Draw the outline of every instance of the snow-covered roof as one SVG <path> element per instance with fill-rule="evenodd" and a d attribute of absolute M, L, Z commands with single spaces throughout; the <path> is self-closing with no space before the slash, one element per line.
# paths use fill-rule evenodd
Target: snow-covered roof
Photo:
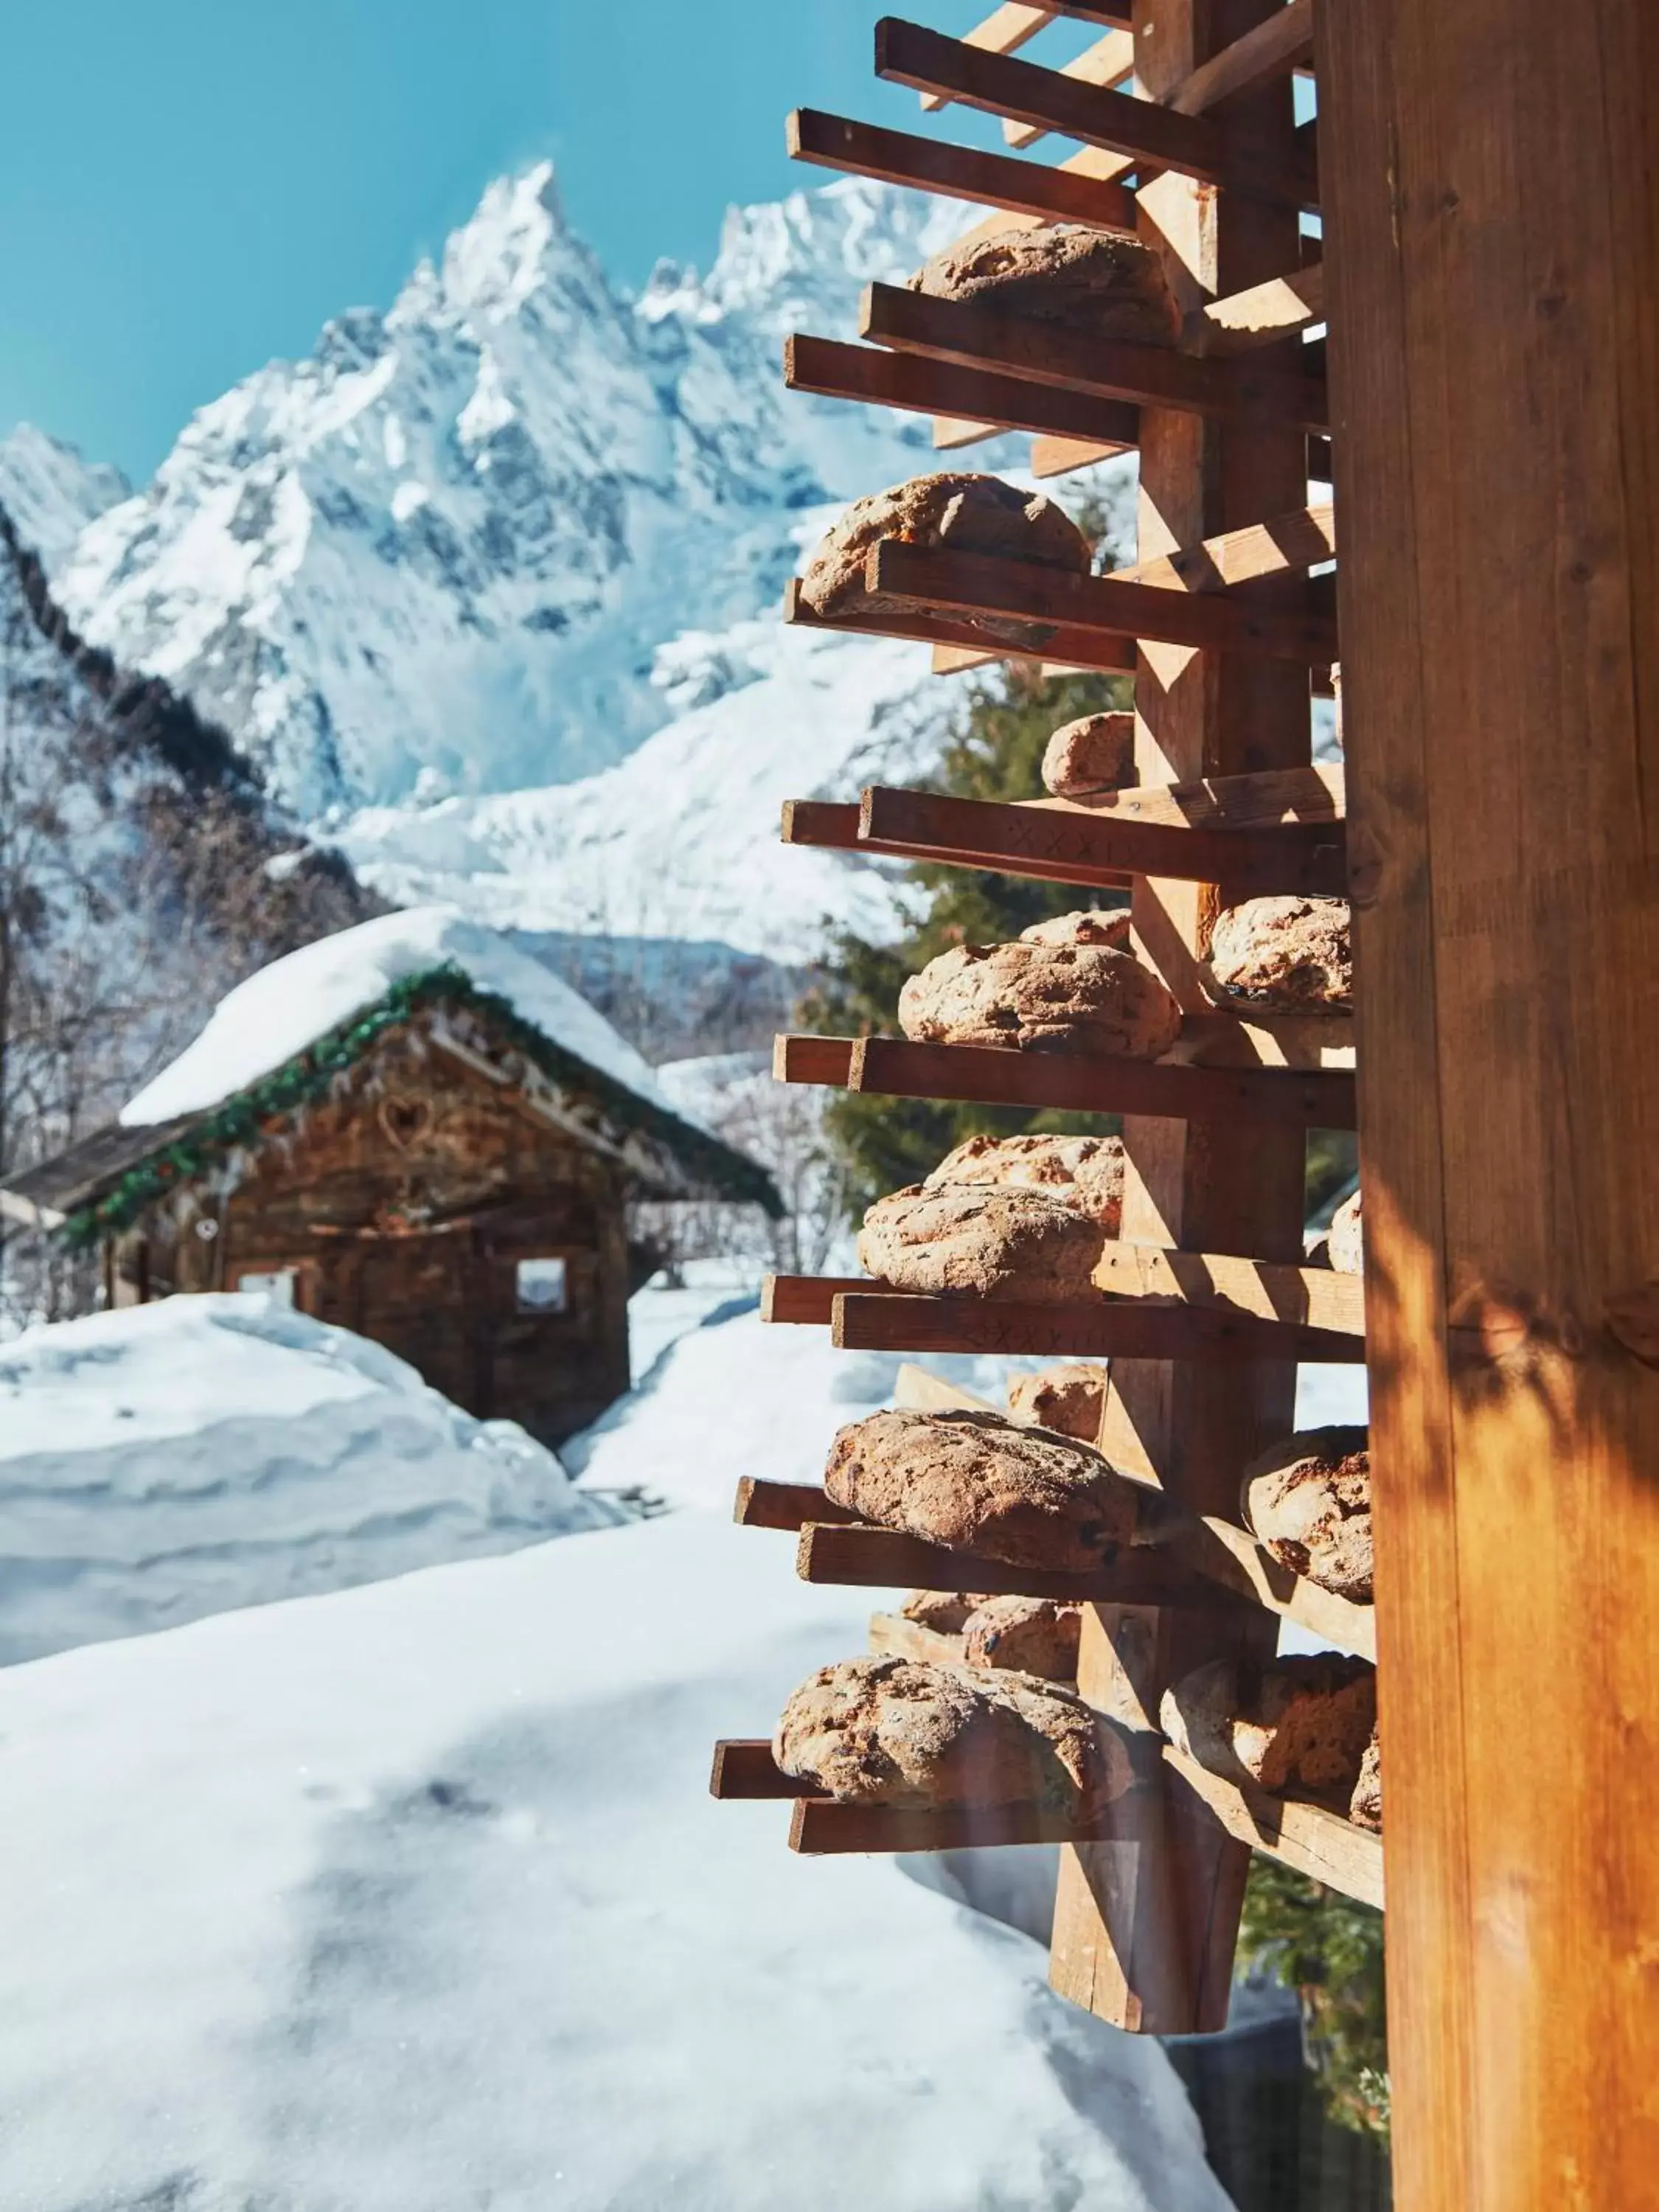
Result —
<path fill-rule="evenodd" d="M 289 1061 L 342 1024 L 380 1002 L 398 983 L 448 965 L 461 969 L 476 987 L 502 1000 L 549 1041 L 665 1113 L 675 1113 L 648 1065 L 592 1006 L 538 961 L 495 931 L 466 920 L 457 907 L 431 904 L 379 917 L 283 957 L 251 976 L 225 996 L 192 1044 L 125 1104 L 118 1118 L 125 1127 L 142 1127 L 210 1110 Z"/>

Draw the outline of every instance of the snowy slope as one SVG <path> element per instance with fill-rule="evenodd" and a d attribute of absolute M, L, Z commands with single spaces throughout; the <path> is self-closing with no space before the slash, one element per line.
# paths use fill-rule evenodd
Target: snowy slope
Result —
<path fill-rule="evenodd" d="M 0 1348 L 0 1666 L 73 1645 L 143 1633 L 222 1610 L 374 1580 L 441 1561 L 507 1550 L 563 1530 L 601 1525 L 611 1515 L 599 1500 L 575 1492 L 556 1458 L 511 1421 L 478 1423 L 423 1384 L 412 1369 L 379 1346 L 249 1294 L 178 1298 L 30 1330 Z"/>
<path fill-rule="evenodd" d="M 1226 2212 L 1184 2097 L 1155 2042 L 1121 2035 L 1049 1993 L 1040 1947 L 908 1881 L 893 1861 L 793 1857 L 778 1805 L 713 1803 L 705 1790 L 713 1736 L 765 1730 L 795 1680 L 858 1642 L 869 1594 L 805 1587 L 766 1540 L 690 1512 L 51 1660 L 0 1676 L 0 2087 L 8 2207 L 24 2212 L 167 2206 L 173 2212 Z"/>
<path fill-rule="evenodd" d="M 282 800 L 310 817 L 333 805 L 397 802 L 420 790 L 495 791 L 566 781 L 617 761 L 672 714 L 672 688 L 651 681 L 656 649 L 683 631 L 723 629 L 773 604 L 790 567 L 790 526 L 798 513 L 914 472 L 927 444 L 923 422 L 783 395 L 775 368 L 779 337 L 797 321 L 844 327 L 862 280 L 904 274 L 965 222 L 962 210 L 851 180 L 732 217 L 709 276 L 664 267 L 636 302 L 622 295 L 564 223 L 545 164 L 494 184 L 435 265 L 422 264 L 386 314 L 356 308 L 327 325 L 311 359 L 262 368 L 192 419 L 149 489 L 94 521 L 57 580 L 74 619 L 127 662 L 168 676 L 235 731 Z"/>
<path fill-rule="evenodd" d="M 67 560 L 79 536 L 91 521 L 131 495 L 131 488 L 118 470 L 107 464 L 89 463 L 76 448 L 25 422 L 0 443 L 0 506 L 9 514 L 22 544 L 38 554 L 48 573 L 55 573 Z"/>

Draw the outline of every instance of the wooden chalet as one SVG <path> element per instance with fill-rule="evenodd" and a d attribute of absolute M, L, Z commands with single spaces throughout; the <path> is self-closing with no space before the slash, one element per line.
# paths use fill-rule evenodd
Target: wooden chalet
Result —
<path fill-rule="evenodd" d="M 629 1197 L 724 1199 L 780 1210 L 766 1172 L 675 1113 L 657 1090 L 649 1068 L 585 1000 L 509 942 L 440 908 L 383 917 L 279 960 L 230 993 L 191 1048 L 129 1104 L 118 1122 L 12 1180 L 0 1200 L 10 1218 L 99 1250 L 108 1304 L 141 1303 L 178 1292 L 261 1290 L 386 1346 L 469 1413 L 515 1419 L 553 1443 L 594 1419 L 629 1386 L 627 1300 L 634 1283 L 624 1208 Z"/>

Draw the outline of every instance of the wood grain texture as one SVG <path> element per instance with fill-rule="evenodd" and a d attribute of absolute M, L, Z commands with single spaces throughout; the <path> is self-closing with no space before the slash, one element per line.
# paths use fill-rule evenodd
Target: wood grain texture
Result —
<path fill-rule="evenodd" d="M 1026 803 L 1048 810 L 1200 826 L 1246 828 L 1286 821 L 1340 822 L 1346 812 L 1346 774 L 1343 766 L 1324 763 L 1170 785 L 1139 784 L 1079 799 L 1049 798 Z"/>
<path fill-rule="evenodd" d="M 988 1356 L 1202 1361 L 1207 1366 L 1286 1359 L 1327 1364 L 1361 1363 L 1364 1341 L 1351 1333 L 1272 1319 L 1218 1304 L 1162 1303 L 1127 1297 L 1062 1303 L 910 1295 L 887 1290 L 878 1293 L 838 1292 L 832 1302 L 832 1341 L 838 1348 Z"/>
<path fill-rule="evenodd" d="M 1325 1807 L 1275 1796 L 1248 1784 L 1237 1785 L 1206 1770 L 1168 1744 L 1162 1753 L 1169 1770 L 1211 1810 L 1234 1838 L 1346 1895 L 1381 1910 L 1384 1905 L 1382 1839 Z"/>
<path fill-rule="evenodd" d="M 1204 1613 L 1248 1614 L 1260 1611 L 1245 1596 L 1225 1592 L 1152 1547 L 1121 1547 L 1109 1563 L 1094 1570 L 1049 1571 L 1016 1566 L 925 1540 L 899 1530 L 865 1524 L 805 1524 L 801 1528 L 796 1568 L 801 1579 L 817 1583 L 873 1588 L 964 1589 L 984 1595 L 1016 1594 L 1067 1601 L 1104 1601 L 1192 1607 Z"/>
<path fill-rule="evenodd" d="M 1049 1977 L 1063 1993 L 1130 2030 L 1191 2032 L 1224 2024 L 1249 1852 L 1200 1796 L 1173 1782 L 1156 1798 L 1159 1831 L 1063 1853 Z M 1286 1128 L 1255 1133 L 1237 1123 L 1181 1124 L 1131 1114 L 1123 1124 L 1127 1164 L 1122 1227 L 1126 1238 L 1296 1265 L 1300 1260 L 1304 1151 Z M 1293 1427 L 1294 1369 L 1287 1361 L 1242 1365 L 1114 1362 L 1102 1439 L 1109 1457 L 1160 1483 L 1189 1513 L 1228 1517 L 1236 1510 L 1238 1471 L 1253 1453 Z M 1309 765 L 1311 732 L 1306 674 L 1218 652 L 1176 652 L 1144 636 L 1136 690 L 1138 782 L 1176 784 Z M 1292 511 L 1306 502 L 1307 441 L 1291 431 L 1151 406 L 1142 408 L 1138 559 L 1143 562 Z M 1301 262 L 1295 218 L 1246 193 L 1208 194 L 1168 173 L 1139 193 L 1143 234 L 1158 247 L 1185 313 L 1294 270 Z M 1193 1613 L 1096 1607 L 1085 1615 L 1078 1679 L 1084 1696 L 1152 1731 L 1163 1688 L 1206 1659 L 1270 1656 L 1276 1625 L 1261 1611 L 1229 1620 Z M 1212 58 L 1279 14 L 1276 0 L 1138 0 L 1138 75 L 1151 100 L 1166 100 Z M 1136 886 L 1132 908 L 1137 946 L 1189 1010 L 1207 1003 L 1201 963 L 1214 915 L 1231 901 L 1228 889 L 1152 878 Z M 1288 80 L 1243 95 L 1236 104 L 1241 126 L 1293 164 L 1294 121 Z M 1295 337 L 1254 358 L 1299 374 Z"/>
<path fill-rule="evenodd" d="M 866 1647 L 872 1653 L 914 1659 L 931 1664 L 964 1664 L 964 1640 L 963 1636 L 931 1629 L 901 1614 L 879 1613 L 871 1615 Z"/>
<path fill-rule="evenodd" d="M 961 1808 L 921 1809 L 842 1804 L 826 1798 L 798 1799 L 790 1828 L 790 1849 L 805 1854 L 933 1851 L 1060 1842 L 1097 1832 L 1096 1823 L 1075 1814 L 1047 1810 L 1034 1805 L 982 1806 Z"/>
<path fill-rule="evenodd" d="M 792 159 L 957 199 L 974 201 L 1042 222 L 1076 222 L 1110 232 L 1132 234 L 1136 224 L 1135 195 L 1109 179 L 1101 179 L 1074 162 L 1051 166 L 897 131 L 811 109 L 800 109 L 787 118 L 787 148 Z"/>
<path fill-rule="evenodd" d="M 795 1532 L 810 1522 L 854 1522 L 857 1517 L 830 1501 L 820 1485 L 787 1483 L 746 1476 L 739 1479 L 734 1501 L 733 1522 L 738 1526 Z"/>
<path fill-rule="evenodd" d="M 1607 1303 L 1659 1271 L 1659 1087 L 1653 1082 L 1659 949 L 1659 13 L 1644 0 L 1592 0 L 1569 12 L 1539 0 L 1375 0 L 1322 11 L 1321 85 L 1331 195 L 1332 379 L 1351 645 L 1344 690 L 1365 1062 L 1364 1118 L 1382 1723 L 1389 1747 L 1389 1984 L 1396 2187 L 1401 2206 L 1494 2212 L 1653 2204 L 1659 2183 L 1659 1376 L 1607 1334 Z M 1520 1743 L 1550 1747 L 1517 1821 L 1514 1756 Z"/>
<path fill-rule="evenodd" d="M 1139 433 L 1139 412 L 1123 401 L 1061 391 L 1049 384 L 955 363 L 795 334 L 785 340 L 783 380 L 787 389 L 933 415 L 949 410 L 977 420 L 956 425 L 953 435 L 941 441 L 935 425 L 935 444 L 959 445 L 1010 428 L 1087 440 L 1112 453 L 1133 449 Z"/>
<path fill-rule="evenodd" d="M 1083 83 L 1105 87 L 1121 86 L 1133 73 L 1133 38 L 1129 30 L 1114 29 L 1060 67 L 1060 74 Z M 1048 135 L 1040 125 L 1005 118 L 1001 127 L 1005 143 L 1017 149 L 1023 149 Z M 1118 157 L 1128 167 L 1133 157 L 1123 155 Z"/>
<path fill-rule="evenodd" d="M 714 1744 L 710 1781 L 710 1795 L 722 1801 L 792 1800 L 806 1797 L 828 1798 L 819 1786 L 786 1773 L 775 1762 L 770 1741 L 763 1739 L 720 1739 Z"/>
<path fill-rule="evenodd" d="M 823 616 L 812 611 L 800 598 L 799 579 L 791 579 L 786 587 L 784 620 L 793 626 L 838 630 L 852 634 L 914 639 L 922 642 L 969 647 L 977 653 L 985 644 L 984 633 L 970 619 L 920 605 L 893 605 L 874 612 L 857 607 Z M 1037 622 L 1030 624 L 1031 636 L 1023 655 L 1048 664 L 1054 659 L 1066 667 L 1125 674 L 1135 659 L 1132 640 L 1101 629 Z M 996 658 L 1007 657 L 1011 648 L 1000 647 Z"/>

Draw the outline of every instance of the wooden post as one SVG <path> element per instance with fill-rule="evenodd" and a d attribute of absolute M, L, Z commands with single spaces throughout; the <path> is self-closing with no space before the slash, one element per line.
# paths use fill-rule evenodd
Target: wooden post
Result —
<path fill-rule="evenodd" d="M 1124 2027 L 1157 2033 L 1203 2032 L 1224 2026 L 1249 1852 L 1178 1773 L 1165 1768 L 1162 1820 L 1123 1840 L 1064 1850 L 1049 1972 L 1060 1993 Z M 1300 1258 L 1305 1149 L 1302 1130 L 1129 1118 L 1124 1123 L 1128 1159 L 1123 1237 L 1291 1263 Z M 1295 1367 L 1283 1360 L 1243 1368 L 1115 1361 L 1103 1437 L 1109 1455 L 1160 1482 L 1194 1512 L 1235 1516 L 1239 1472 L 1253 1453 L 1293 1426 Z M 1137 765 L 1142 785 L 1304 766 L 1311 750 L 1308 671 L 1143 642 L 1136 681 Z M 1291 431 L 1234 424 L 1146 404 L 1141 410 L 1140 562 L 1306 505 L 1305 441 Z M 1203 187 L 1170 172 L 1139 192 L 1143 233 L 1161 246 L 1183 311 L 1296 269 L 1298 224 L 1289 208 Z M 1096 1607 L 1085 1616 L 1079 1687 L 1094 1703 L 1131 1723 L 1155 1727 L 1161 1690 L 1207 1658 L 1273 1651 L 1278 1622 L 1270 1615 Z M 1136 0 L 1137 73 L 1148 95 L 1164 94 L 1226 45 L 1276 14 L 1276 0 Z M 1228 887 L 1152 878 L 1136 884 L 1133 915 L 1139 948 L 1187 1006 L 1201 1003 L 1194 968 Z M 1238 105 L 1253 143 L 1291 145 L 1291 88 L 1283 82 Z"/>
<path fill-rule="evenodd" d="M 1350 808 L 1361 990 L 1361 1092 L 1389 1911 L 1389 1999 L 1397 2202 L 1409 2212 L 1620 2212 L 1659 2203 L 1659 9 L 1647 0 L 1328 0 L 1319 16 Z"/>

